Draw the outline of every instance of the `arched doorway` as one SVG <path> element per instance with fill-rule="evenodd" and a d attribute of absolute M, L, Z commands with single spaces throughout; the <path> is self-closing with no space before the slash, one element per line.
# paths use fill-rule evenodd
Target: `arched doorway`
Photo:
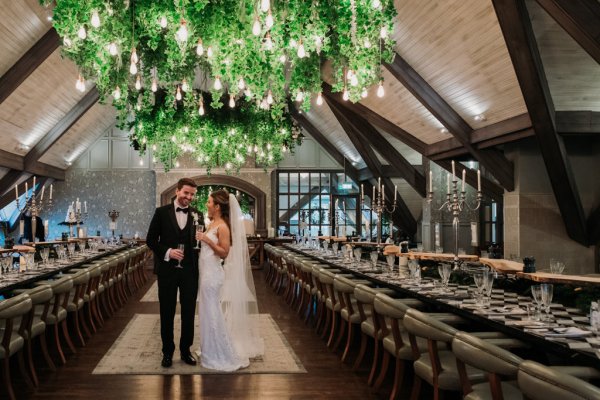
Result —
<path fill-rule="evenodd" d="M 197 176 L 192 178 L 198 186 L 215 185 L 213 186 L 223 185 L 231 187 L 246 193 L 254 199 L 255 230 L 257 235 L 267 236 L 266 217 L 266 194 L 262 190 L 250 183 L 237 177 L 226 175 L 211 175 L 209 176 Z M 176 183 L 171 186 L 161 193 L 161 205 L 169 204 L 175 196 L 176 188 Z"/>

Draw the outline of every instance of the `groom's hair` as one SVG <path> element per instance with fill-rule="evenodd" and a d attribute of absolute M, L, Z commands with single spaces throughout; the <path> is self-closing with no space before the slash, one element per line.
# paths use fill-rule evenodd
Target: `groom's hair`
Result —
<path fill-rule="evenodd" d="M 182 186 L 189 186 L 196 189 L 197 185 L 191 178 L 181 178 L 177 183 L 177 189 L 180 190 L 184 187 Z"/>

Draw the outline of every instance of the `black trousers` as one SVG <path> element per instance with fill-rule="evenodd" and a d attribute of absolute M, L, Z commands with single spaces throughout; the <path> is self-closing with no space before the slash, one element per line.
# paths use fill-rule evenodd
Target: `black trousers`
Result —
<path fill-rule="evenodd" d="M 181 310 L 181 333 L 179 345 L 180 354 L 186 354 L 190 352 L 190 348 L 193 343 L 194 335 L 194 324 L 198 287 L 198 271 L 192 268 L 187 266 L 183 269 L 178 269 L 171 266 L 167 266 L 161 265 L 157 274 L 158 280 L 158 291 L 160 306 L 161 336 L 162 342 L 162 351 L 164 355 L 172 356 L 175 350 L 174 337 L 174 318 L 176 310 L 177 300 L 177 292 L 179 291 Z"/>

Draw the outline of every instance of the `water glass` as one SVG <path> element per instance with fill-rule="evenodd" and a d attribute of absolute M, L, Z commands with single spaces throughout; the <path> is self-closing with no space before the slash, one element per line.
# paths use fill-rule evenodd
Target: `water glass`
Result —
<path fill-rule="evenodd" d="M 45 266 L 48 264 L 49 256 L 49 251 L 50 251 L 49 247 L 45 247 L 40 250 L 40 255 L 42 259 L 43 263 L 44 267 Z"/>
<path fill-rule="evenodd" d="M 374 250 L 376 251 L 371 251 L 370 256 L 371 263 L 373 268 L 377 268 L 377 263 L 379 254 L 378 251 Z"/>
<path fill-rule="evenodd" d="M 600 335 L 600 308 L 598 302 L 591 302 L 590 313 L 590 322 L 591 330 L 596 336 Z"/>
<path fill-rule="evenodd" d="M 355 260 L 356 265 L 358 265 L 360 263 L 362 252 L 362 248 L 357 246 L 353 249 L 353 253 Z"/>
<path fill-rule="evenodd" d="M 0 259 L 0 269 L 1 279 L 4 279 L 6 274 L 10 271 L 12 265 L 12 261 L 13 261 L 12 255 L 8 254 L 10 255 L 6 255 Z"/>
<path fill-rule="evenodd" d="M 326 239 L 324 242 L 323 240 L 323 251 L 326 255 L 328 253 L 329 243 Z"/>
<path fill-rule="evenodd" d="M 395 260 L 396 256 L 393 254 L 390 254 L 386 255 L 386 260 L 388 267 L 388 272 L 391 273 L 393 272 Z"/>
<path fill-rule="evenodd" d="M 541 284 L 541 300 L 545 310 L 546 316 L 543 320 L 548 321 L 552 320 L 550 312 L 550 305 L 552 301 L 553 295 L 553 284 L 549 284 L 545 283 L 547 284 Z"/>
<path fill-rule="evenodd" d="M 541 310 L 541 309 L 542 303 L 542 292 L 541 285 L 534 285 L 532 286 L 531 287 L 531 291 L 533 299 L 536 305 L 538 310 Z M 541 319 L 540 315 L 541 311 L 540 312 L 540 313 L 536 313 L 536 315 L 534 319 L 539 321 Z"/>
<path fill-rule="evenodd" d="M 440 276 L 443 289 L 444 292 L 448 292 L 448 286 L 451 273 L 452 269 L 452 265 L 445 263 L 441 263 L 438 267 L 438 272 Z"/>
<path fill-rule="evenodd" d="M 489 306 L 491 302 L 491 296 L 493 287 L 494 275 L 493 271 L 492 271 L 487 270 L 483 272 L 483 281 L 484 286 L 483 286 L 485 298 L 485 306 Z"/>
<path fill-rule="evenodd" d="M 562 274 L 565 268 L 565 264 L 562 262 L 558 260 L 552 258 L 551 260 L 550 258 L 550 272 L 554 274 Z"/>
<path fill-rule="evenodd" d="M 474 282 L 476 287 L 476 303 L 479 307 L 480 306 L 482 305 L 484 286 L 484 276 L 483 272 L 475 272 L 473 275 Z"/>
<path fill-rule="evenodd" d="M 423 244 L 421 243 L 417 245 L 417 252 L 423 252 Z"/>
<path fill-rule="evenodd" d="M 75 243 L 73 242 L 71 242 L 67 244 L 67 249 L 69 257 L 69 258 L 73 258 L 75 255 Z"/>
<path fill-rule="evenodd" d="M 421 276 L 421 272 L 418 260 L 414 259 L 408 261 L 409 274 L 411 281 L 418 285 L 420 284 Z"/>
<path fill-rule="evenodd" d="M 334 255 L 335 256 L 337 257 L 339 249 L 339 242 L 335 242 L 332 244 L 332 248 Z"/>

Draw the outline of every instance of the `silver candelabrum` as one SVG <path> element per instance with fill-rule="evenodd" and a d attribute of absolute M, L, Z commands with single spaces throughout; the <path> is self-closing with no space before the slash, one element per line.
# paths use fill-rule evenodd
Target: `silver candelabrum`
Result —
<path fill-rule="evenodd" d="M 381 178 L 379 178 L 377 186 L 373 188 L 373 192 L 371 198 L 371 205 L 370 210 L 374 211 L 377 215 L 377 246 L 381 246 L 382 226 L 382 217 L 384 212 L 385 212 L 391 215 L 395 212 L 397 204 L 397 185 L 394 186 L 394 199 L 389 208 L 386 204 L 385 193 L 385 186 L 381 184 Z M 369 209 L 365 208 L 364 195 L 364 188 L 361 183 L 361 188 L 360 207 L 361 211 L 368 211 Z"/>
<path fill-rule="evenodd" d="M 73 203 L 73 207 L 69 211 L 68 219 L 70 232 L 70 237 L 72 238 L 74 237 L 73 232 L 73 223 L 76 228 L 77 237 L 80 237 L 79 225 L 83 222 L 84 218 L 87 218 L 88 213 L 87 210 L 87 205 L 82 213 L 81 205 L 79 198 Z"/>
<path fill-rule="evenodd" d="M 36 192 L 35 188 L 36 184 L 36 177 L 34 176 L 31 196 L 28 196 L 28 190 L 25 191 L 25 200 L 24 204 L 20 204 L 18 193 L 17 191 L 16 204 L 17 210 L 21 213 L 25 213 L 29 212 L 32 218 L 31 224 L 32 234 L 32 242 L 35 244 L 37 225 L 37 219 L 44 209 L 49 209 L 53 207 L 52 192 L 52 186 L 51 184 L 50 194 L 46 201 L 44 200 L 45 188 L 43 185 L 39 201 L 36 198 Z M 48 235 L 46 231 L 44 235 Z M 16 192 L 16 185 L 15 190 Z"/>
<path fill-rule="evenodd" d="M 116 224 L 117 218 L 118 218 L 120 213 L 114 209 L 110 211 L 109 210 L 108 215 L 111 220 L 111 221 L 110 227 L 112 231 L 112 236 L 114 239 L 115 235 Z"/>
<path fill-rule="evenodd" d="M 462 183 L 460 192 L 458 185 L 459 180 L 456 176 L 455 163 L 456 162 L 452 161 L 452 177 L 448 171 L 447 178 L 447 186 L 446 201 L 438 208 L 432 205 L 433 208 L 439 211 L 446 211 L 451 212 L 453 217 L 454 247 L 454 265 L 455 269 L 459 267 L 460 261 L 458 254 L 458 232 L 460 221 L 459 217 L 462 211 L 469 210 L 474 211 L 479 209 L 482 199 L 480 170 L 477 170 L 478 185 L 477 190 L 476 201 L 471 205 L 467 199 L 465 187 L 466 169 L 462 170 Z M 427 198 L 427 202 L 431 205 L 433 201 L 433 184 L 432 171 L 429 171 L 429 189 Z"/>

